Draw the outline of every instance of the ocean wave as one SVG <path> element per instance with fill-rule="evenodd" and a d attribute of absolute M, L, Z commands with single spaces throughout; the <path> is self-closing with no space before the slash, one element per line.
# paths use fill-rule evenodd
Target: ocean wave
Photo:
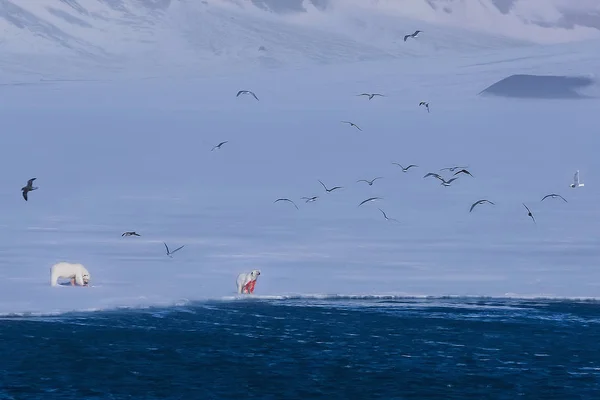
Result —
<path fill-rule="evenodd" d="M 543 302 L 554 303 L 558 302 L 573 303 L 600 303 L 600 297 L 590 297 L 580 296 L 564 297 L 539 294 L 523 295 L 525 294 L 508 293 L 503 296 L 457 295 L 438 295 L 380 294 L 313 294 L 236 295 L 197 299 L 181 299 L 170 302 L 165 301 L 149 304 L 119 305 L 103 307 L 79 309 L 75 308 L 69 310 L 6 312 L 0 314 L 0 319 L 53 318 L 70 315 L 86 316 L 101 312 L 112 312 L 137 311 L 166 309 L 181 310 L 190 307 L 205 305 L 209 303 L 222 302 L 255 301 L 266 302 L 288 302 L 290 306 L 296 304 L 304 306 L 311 302 L 328 303 L 339 305 L 347 304 L 358 307 L 373 305 L 380 305 L 384 301 L 397 302 L 403 301 L 422 306 L 449 306 L 457 308 L 512 308 L 520 302 Z M 482 302 L 486 304 L 472 304 Z"/>
<path fill-rule="evenodd" d="M 572 297 L 554 296 L 541 294 L 535 295 L 536 294 L 527 295 L 512 293 L 507 293 L 503 296 L 460 295 L 428 295 L 424 294 L 420 295 L 398 294 L 294 294 L 272 295 L 248 295 L 224 296 L 219 299 L 224 300 L 321 300 L 424 300 L 467 300 L 471 301 L 476 300 L 505 300 L 509 299 L 518 300 L 546 300 L 569 301 L 600 301 L 600 297 L 594 297 L 576 296 Z"/>
<path fill-rule="evenodd" d="M 179 300 L 151 303 L 124 305 L 118 305 L 102 307 L 75 308 L 64 310 L 38 311 L 0 312 L 0 319 L 9 319 L 57 317 L 76 314 L 81 315 L 89 315 L 101 312 L 130 311 L 163 308 L 177 308 L 186 306 L 192 304 L 192 301 L 187 299 L 179 299 Z"/>

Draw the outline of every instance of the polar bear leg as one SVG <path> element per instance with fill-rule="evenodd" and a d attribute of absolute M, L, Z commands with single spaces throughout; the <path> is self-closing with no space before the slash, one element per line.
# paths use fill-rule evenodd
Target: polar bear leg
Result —
<path fill-rule="evenodd" d="M 79 271 L 75 274 L 75 281 L 77 285 L 82 286 L 84 285 L 82 273 L 83 272 Z"/>
<path fill-rule="evenodd" d="M 57 286 L 58 284 L 58 275 L 56 272 L 52 267 L 51 270 L 51 281 L 50 279 L 51 286 Z"/>
<path fill-rule="evenodd" d="M 252 280 L 254 281 L 249 281 L 245 286 L 245 292 L 248 293 L 252 293 L 254 292 L 254 288 L 256 281 L 257 280 Z"/>
<path fill-rule="evenodd" d="M 58 279 L 61 278 L 70 278 L 70 276 L 69 275 L 65 273 L 65 270 L 64 265 L 58 264 L 51 267 L 51 286 L 57 286 L 58 284 Z M 74 278 L 73 274 L 71 276 Z"/>
<path fill-rule="evenodd" d="M 238 294 L 242 294 L 243 292 L 243 282 L 244 280 L 243 275 L 245 274 L 242 274 L 238 275 L 236 283 L 237 287 L 237 292 Z"/>

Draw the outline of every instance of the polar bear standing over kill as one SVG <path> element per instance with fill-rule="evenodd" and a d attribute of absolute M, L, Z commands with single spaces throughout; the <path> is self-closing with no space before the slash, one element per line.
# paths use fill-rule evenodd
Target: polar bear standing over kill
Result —
<path fill-rule="evenodd" d="M 253 293 L 257 278 L 261 274 L 260 270 L 253 270 L 249 273 L 242 273 L 238 275 L 237 280 L 237 294 L 246 294 Z"/>
<path fill-rule="evenodd" d="M 75 263 L 61 262 L 56 264 L 51 267 L 51 286 L 57 286 L 59 278 L 65 279 L 69 279 L 73 287 L 76 284 L 80 286 L 88 286 L 91 277 L 89 271 L 81 264 Z"/>

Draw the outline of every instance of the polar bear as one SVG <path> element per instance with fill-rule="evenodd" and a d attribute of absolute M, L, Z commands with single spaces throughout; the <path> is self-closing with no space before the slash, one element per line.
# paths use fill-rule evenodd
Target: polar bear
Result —
<path fill-rule="evenodd" d="M 51 267 L 51 286 L 58 286 L 58 278 L 70 279 L 72 285 L 76 284 L 82 286 L 88 286 L 90 279 L 90 273 L 82 264 L 74 263 L 63 262 L 59 262 Z"/>
<path fill-rule="evenodd" d="M 237 280 L 237 293 L 240 294 L 245 293 L 243 294 L 253 293 L 257 278 L 261 274 L 260 270 L 253 270 L 249 273 L 242 273 L 238 275 Z"/>

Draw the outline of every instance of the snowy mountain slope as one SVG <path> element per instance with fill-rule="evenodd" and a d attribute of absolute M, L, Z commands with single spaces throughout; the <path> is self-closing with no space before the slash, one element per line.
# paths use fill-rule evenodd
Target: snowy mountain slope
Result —
<path fill-rule="evenodd" d="M 208 5 L 200 2 L 163 2 L 161 6 L 149 7 L 147 2 L 130 1 L 113 3 L 101 1 L 75 2 L 38 1 L 34 3 L 15 3 L 3 0 L 4 33 L 3 48 L 9 55 L 2 61 L 16 71 L 22 63 L 31 66 L 30 59 L 54 59 L 59 66 L 61 60 L 76 60 L 79 64 L 107 68 L 113 71 L 127 69 L 134 70 L 143 68 L 148 74 L 166 68 L 205 71 L 238 63 L 238 69 L 242 68 L 242 63 L 271 67 L 297 63 L 298 59 L 311 59 L 316 62 L 329 62 L 390 57 L 385 51 L 370 45 L 360 45 L 342 36 L 314 33 L 312 29 L 292 28 L 287 24 L 268 17 L 268 13 L 254 13 Z M 38 73 L 68 75 L 56 66 L 45 72 L 40 65 Z M 81 67 L 71 69 L 69 63 L 63 63 L 67 73 L 81 73 Z"/>
<path fill-rule="evenodd" d="M 592 0 L 573 1 L 567 0 L 425 0 L 421 1 L 403 0 L 358 0 L 342 1 L 330 0 L 337 8 L 360 6 L 364 9 L 376 9 L 389 15 L 414 19 L 439 25 L 459 27 L 469 29 L 475 34 L 487 33 L 540 43 L 555 43 L 598 38 L 600 25 L 600 4 Z"/>
<path fill-rule="evenodd" d="M 110 77 L 117 73 L 129 72 L 130 77 L 143 68 L 146 77 L 164 71 L 174 73 L 195 72 L 212 73 L 216 71 L 279 67 L 401 58 L 522 46 L 530 42 L 561 42 L 597 36 L 598 29 L 573 24 L 580 20 L 566 17 L 583 11 L 546 4 L 541 9 L 547 11 L 535 20 L 523 0 L 501 6 L 497 1 L 441 1 L 423 0 L 375 1 L 363 0 L 346 1 L 254 0 L 214 0 L 208 1 L 176 0 L 38 0 L 32 1 L 0 0 L 0 22 L 2 58 L 0 64 L 5 75 L 68 77 L 92 75 Z M 418 41 L 403 42 L 402 37 L 418 28 L 425 32 Z M 594 13 L 586 13 L 592 21 Z"/>

